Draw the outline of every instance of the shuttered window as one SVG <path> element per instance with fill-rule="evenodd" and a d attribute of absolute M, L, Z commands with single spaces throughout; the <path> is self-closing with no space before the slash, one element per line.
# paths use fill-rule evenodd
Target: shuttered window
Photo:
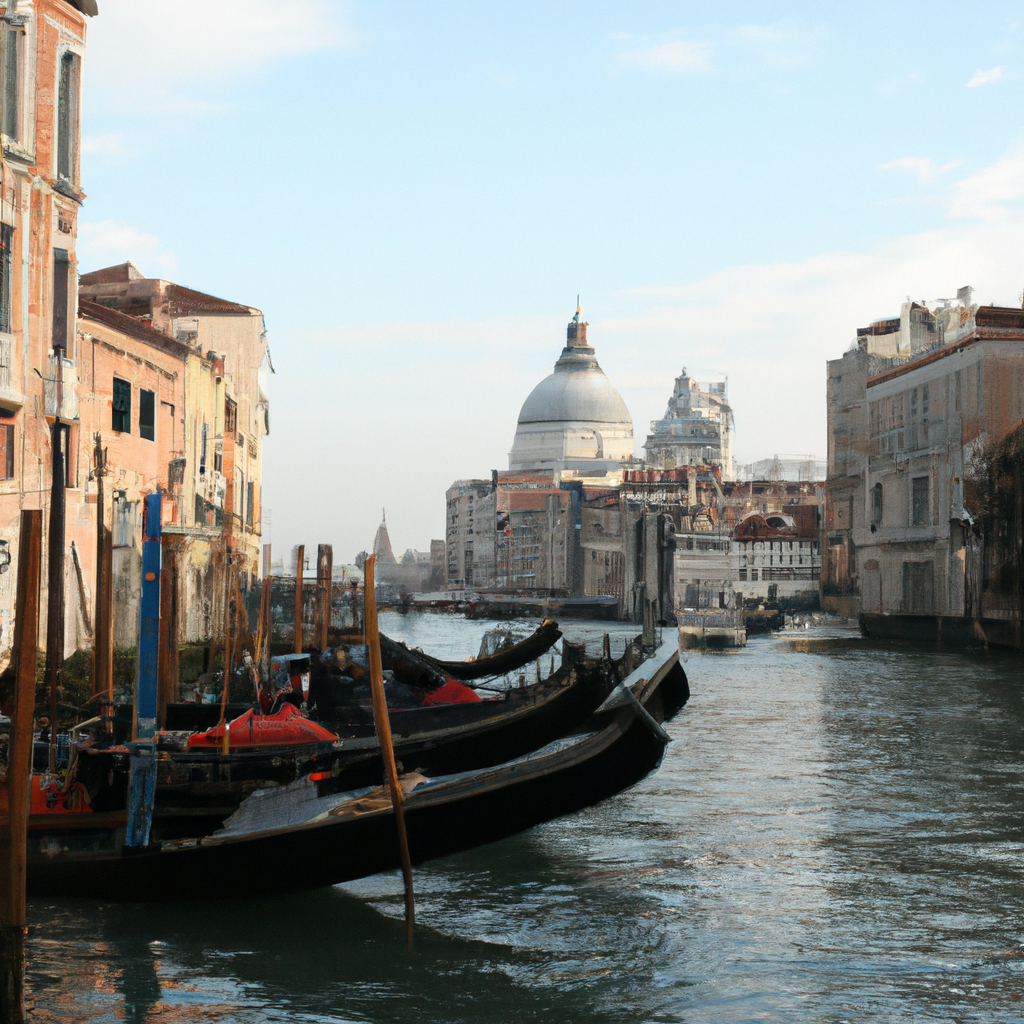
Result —
<path fill-rule="evenodd" d="M 3 61 L 3 94 L 2 131 L 9 139 L 19 139 L 19 120 L 21 100 L 20 78 L 21 74 L 20 63 L 20 30 L 4 24 L 2 37 L 0 41 L 0 57 Z"/>
<path fill-rule="evenodd" d="M 77 138 L 78 94 L 79 63 L 76 54 L 65 52 L 61 59 L 58 89 L 57 144 L 57 173 L 59 177 L 70 180 L 74 178 Z"/>
<path fill-rule="evenodd" d="M 113 383 L 112 418 L 112 429 L 119 432 L 130 433 L 131 429 L 131 383 L 114 377 Z"/>
<path fill-rule="evenodd" d="M 14 475 L 14 424 L 0 424 L 0 479 L 12 479 Z"/>
<path fill-rule="evenodd" d="M 155 441 L 155 392 L 148 390 L 140 389 L 139 396 L 139 430 L 141 438 Z"/>
<path fill-rule="evenodd" d="M 11 327 L 11 315 L 13 272 L 13 226 L 3 223 L 0 227 L 0 333 L 10 333 Z"/>
<path fill-rule="evenodd" d="M 57 248 L 54 251 L 52 329 L 52 347 L 66 352 L 68 348 L 69 309 L 69 287 L 70 267 L 68 250 Z"/>

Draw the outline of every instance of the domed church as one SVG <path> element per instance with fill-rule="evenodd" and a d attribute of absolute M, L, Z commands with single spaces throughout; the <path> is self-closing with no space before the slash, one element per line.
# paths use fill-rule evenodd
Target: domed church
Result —
<path fill-rule="evenodd" d="M 509 471 L 552 470 L 566 477 L 603 476 L 621 471 L 623 461 L 633 458 L 633 423 L 624 401 L 600 368 L 593 349 L 587 342 L 587 322 L 579 322 L 582 309 L 578 306 L 572 321 L 568 324 L 566 345 L 554 367 L 554 372 L 537 385 L 523 404 L 509 460 Z"/>

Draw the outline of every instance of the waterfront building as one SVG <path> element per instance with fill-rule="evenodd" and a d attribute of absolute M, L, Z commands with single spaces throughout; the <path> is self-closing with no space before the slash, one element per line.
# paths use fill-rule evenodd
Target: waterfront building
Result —
<path fill-rule="evenodd" d="M 50 505 L 53 441 L 62 446 L 68 475 L 67 506 L 72 512 L 84 505 L 90 440 L 77 429 L 78 375 L 83 365 L 75 331 L 77 217 L 84 194 L 80 171 L 81 73 L 85 50 L 86 16 L 97 13 L 94 0 L 23 0 L 6 4 L 0 26 L 2 165 L 0 169 L 0 658 L 7 660 L 12 646 L 18 551 L 19 514 L 22 509 L 43 509 L 45 524 Z M 40 627 L 46 629 L 47 575 L 44 571 Z M 49 531 L 44 529 L 44 565 L 49 556 Z M 67 568 L 74 572 L 74 553 L 65 552 Z"/>
<path fill-rule="evenodd" d="M 710 382 L 700 382 L 690 377 L 684 367 L 681 375 L 677 378 L 663 418 L 652 422 L 651 429 L 644 446 L 646 466 L 653 469 L 672 469 L 678 466 L 711 466 L 719 469 L 723 480 L 734 479 L 732 448 L 733 412 L 728 402 L 726 378 Z"/>
<path fill-rule="evenodd" d="M 1021 573 L 1022 557 L 1020 530 L 1022 461 L 1020 444 L 1024 414 L 1024 309 L 971 305 L 969 289 L 961 289 L 957 302 L 905 303 L 900 316 L 859 329 L 854 347 L 828 365 L 829 444 L 825 565 L 822 586 L 825 607 L 859 617 L 868 631 L 892 635 L 952 639 L 984 638 L 989 642 L 1022 645 Z"/>
<path fill-rule="evenodd" d="M 184 405 L 177 409 L 160 406 L 161 429 L 176 430 L 180 462 L 171 470 L 174 483 L 179 483 L 177 516 L 170 530 L 214 531 L 223 536 L 248 584 L 258 575 L 262 532 L 262 446 L 269 429 L 269 377 L 273 373 L 263 315 L 259 309 L 216 297 L 157 278 L 146 278 L 132 263 L 125 263 L 85 274 L 78 283 L 81 297 L 149 326 L 185 347 L 188 353 L 185 369 Z"/>

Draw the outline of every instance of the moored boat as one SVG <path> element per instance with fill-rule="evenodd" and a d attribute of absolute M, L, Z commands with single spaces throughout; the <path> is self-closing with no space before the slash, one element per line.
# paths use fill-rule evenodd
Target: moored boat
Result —
<path fill-rule="evenodd" d="M 390 869 L 398 865 L 395 818 L 387 794 L 378 787 L 338 792 L 307 776 L 288 786 L 252 793 L 220 830 L 211 836 L 153 843 L 140 849 L 123 849 L 113 828 L 71 845 L 59 831 L 30 835 L 28 885 L 31 892 L 133 900 L 184 899 L 213 896 L 249 895 L 263 891 L 271 878 L 275 890 L 314 888 Z M 579 729 L 521 757 L 490 767 L 437 778 L 409 772 L 403 778 L 406 825 L 413 862 L 418 863 L 496 840 L 599 801 L 636 783 L 659 764 L 669 738 L 659 723 L 670 719 L 690 695 L 675 643 L 669 643 L 622 681 Z"/>

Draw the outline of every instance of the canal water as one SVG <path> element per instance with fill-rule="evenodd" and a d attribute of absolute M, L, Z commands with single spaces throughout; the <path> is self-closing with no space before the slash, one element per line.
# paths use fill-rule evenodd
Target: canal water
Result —
<path fill-rule="evenodd" d="M 659 771 L 615 800 L 497 844 L 417 868 L 417 951 L 405 953 L 400 876 L 392 874 L 301 896 L 275 896 L 277 880 L 302 869 L 301 864 L 266 864 L 266 883 L 246 901 L 152 906 L 33 899 L 29 904 L 28 981 L 34 1021 L 427 1022 L 616 1022 L 864 1021 L 1019 1021 L 1024 1013 L 1024 662 L 1016 656 L 869 644 L 850 631 L 817 629 L 754 639 L 742 652 L 684 656 L 693 698 L 670 727 L 674 740 Z M 487 624 L 446 617 L 387 615 L 384 632 L 452 657 L 475 653 Z M 567 626 L 567 633 L 599 646 L 603 625 Z M 615 626 L 616 654 L 630 629 Z"/>

